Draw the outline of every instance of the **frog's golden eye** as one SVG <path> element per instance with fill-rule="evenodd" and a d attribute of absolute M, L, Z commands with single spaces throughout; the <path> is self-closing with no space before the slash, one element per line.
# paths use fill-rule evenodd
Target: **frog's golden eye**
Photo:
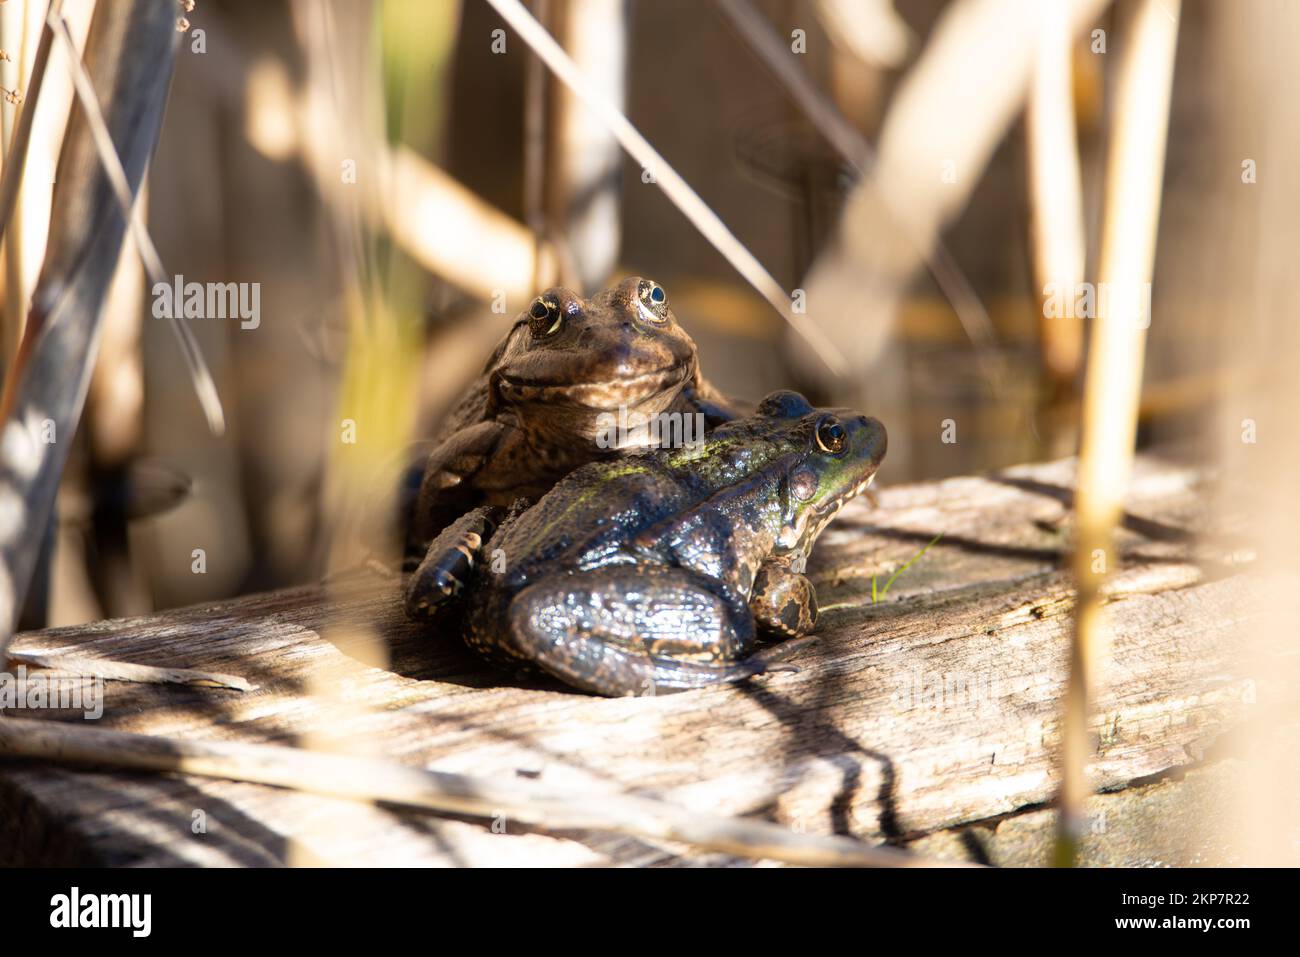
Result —
<path fill-rule="evenodd" d="M 539 297 L 532 304 L 529 311 L 529 325 L 531 333 L 536 337 L 548 336 L 556 332 L 561 326 L 563 319 L 563 314 L 556 302 Z"/>
<path fill-rule="evenodd" d="M 658 284 L 647 280 L 643 280 L 638 291 L 638 297 L 645 308 L 643 312 L 650 320 L 661 323 L 668 320 L 666 291 Z"/>
<path fill-rule="evenodd" d="M 815 434 L 817 443 L 820 449 L 825 452 L 834 455 L 842 454 L 847 445 L 847 435 L 845 430 L 838 420 L 831 416 L 826 416 L 818 421 Z"/>

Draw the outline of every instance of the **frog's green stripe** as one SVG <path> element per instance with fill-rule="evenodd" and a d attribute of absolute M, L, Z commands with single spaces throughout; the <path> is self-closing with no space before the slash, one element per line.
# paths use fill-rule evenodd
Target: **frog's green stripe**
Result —
<path fill-rule="evenodd" d="M 708 509 L 720 509 L 728 502 L 744 499 L 757 488 L 769 487 L 778 488 L 780 477 L 789 471 L 798 456 L 797 452 L 787 452 L 769 460 L 754 470 L 742 480 L 714 492 L 689 507 L 643 531 L 639 537 L 654 540 L 672 527 L 688 523 L 692 517 Z"/>
<path fill-rule="evenodd" d="M 611 463 L 602 468 L 599 482 L 583 491 L 569 502 L 563 510 L 555 514 L 538 529 L 533 541 L 547 537 L 557 525 L 561 525 L 569 521 L 574 513 L 582 509 L 595 496 L 607 493 L 607 482 L 632 475 L 647 473 L 653 470 L 641 462 L 630 461 L 623 463 Z M 748 448 L 747 444 L 739 440 L 751 436 L 738 436 L 733 439 L 728 439 L 707 443 L 702 447 L 687 447 L 669 454 L 665 459 L 670 468 L 678 468 L 688 464 L 695 464 L 737 447 Z"/>
<path fill-rule="evenodd" d="M 756 443 L 767 445 L 773 444 L 754 433 L 742 432 L 719 437 L 715 432 L 703 445 L 686 446 L 671 452 L 666 459 L 667 466 L 675 469 L 688 465 L 697 464 L 703 460 L 713 459 L 725 454 L 729 454 L 736 448 L 743 450 L 752 449 Z"/>
<path fill-rule="evenodd" d="M 593 487 L 585 489 L 567 505 L 564 510 L 555 515 L 538 530 L 532 540 L 534 542 L 547 536 L 555 526 L 568 520 L 572 513 L 584 505 L 595 495 L 606 491 L 603 486 L 603 480 L 617 478 L 648 471 L 646 467 L 638 463 L 627 463 L 625 464 L 610 464 L 608 473 L 603 471 L 601 475 L 602 482 Z"/>
<path fill-rule="evenodd" d="M 772 453 L 761 465 L 751 462 L 752 471 L 750 476 L 738 484 L 696 503 L 690 510 L 694 511 L 721 496 L 733 496 L 738 498 L 771 476 L 774 468 L 798 454 L 761 438 L 754 433 L 747 430 L 731 435 L 710 437 L 703 445 L 689 446 L 674 450 L 669 450 L 662 461 L 670 470 L 679 470 L 687 466 L 698 467 L 701 463 L 764 447 Z M 556 526 L 567 522 L 595 496 L 607 493 L 607 482 L 632 475 L 654 471 L 651 467 L 638 461 L 608 463 L 601 469 L 598 482 L 569 501 L 563 510 L 554 515 L 538 529 L 530 544 L 548 536 Z"/>

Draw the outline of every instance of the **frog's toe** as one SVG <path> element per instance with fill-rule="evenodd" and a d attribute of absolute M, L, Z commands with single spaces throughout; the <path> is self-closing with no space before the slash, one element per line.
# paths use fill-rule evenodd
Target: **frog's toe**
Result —
<path fill-rule="evenodd" d="M 408 587 L 405 602 L 405 610 L 408 618 L 414 621 L 428 621 L 434 618 L 441 607 L 458 597 L 465 583 L 448 572 L 438 570 L 428 576 L 420 576 L 417 571 L 418 587 Z"/>
<path fill-rule="evenodd" d="M 573 686 L 604 695 L 654 695 L 740 680 L 764 672 L 766 663 L 742 658 L 753 642 L 753 622 L 744 604 L 729 597 L 720 583 L 681 568 L 643 567 L 635 569 L 609 568 L 543 580 L 521 591 L 511 602 L 509 620 L 513 645 L 542 669 Z"/>

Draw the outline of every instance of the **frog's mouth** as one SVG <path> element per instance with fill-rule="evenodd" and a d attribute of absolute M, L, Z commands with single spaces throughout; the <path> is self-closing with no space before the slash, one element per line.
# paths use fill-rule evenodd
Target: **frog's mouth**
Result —
<path fill-rule="evenodd" d="M 621 407 L 634 408 L 660 396 L 670 399 L 689 376 L 689 365 L 680 364 L 630 377 L 619 378 L 603 382 L 570 382 L 558 383 L 517 378 L 503 375 L 501 381 L 502 392 L 512 401 L 519 403 L 562 404 L 580 407 L 600 412 L 617 412 Z"/>
<path fill-rule="evenodd" d="M 870 475 L 854 486 L 820 506 L 812 515 L 818 530 L 836 516 L 848 502 L 857 497 L 869 487 L 876 476 L 874 470 Z"/>

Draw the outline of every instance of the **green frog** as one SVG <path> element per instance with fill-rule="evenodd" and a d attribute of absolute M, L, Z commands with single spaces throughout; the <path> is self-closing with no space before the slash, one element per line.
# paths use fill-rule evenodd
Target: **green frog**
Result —
<path fill-rule="evenodd" d="M 815 409 L 798 393 L 783 391 L 767 396 L 752 415 L 719 425 L 701 445 L 639 451 L 577 469 L 531 507 L 515 506 L 486 544 L 488 552 L 503 559 L 501 567 L 477 567 L 469 587 L 462 630 L 468 644 L 495 664 L 512 669 L 537 668 L 583 690 L 608 695 L 664 693 L 746 678 L 767 669 L 762 656 L 754 654 L 760 630 L 770 637 L 785 638 L 809 634 L 818 620 L 815 591 L 803 572 L 813 541 L 837 512 L 870 483 L 886 452 L 886 431 L 879 421 L 846 409 Z M 425 564 L 443 563 L 461 546 L 460 533 L 453 525 L 432 544 Z"/>
<path fill-rule="evenodd" d="M 480 546 L 515 500 L 538 498 L 575 468 L 626 449 L 659 444 L 662 435 L 689 434 L 698 441 L 710 428 L 735 416 L 736 408 L 701 376 L 695 343 L 677 323 L 662 285 L 634 276 L 586 300 L 559 286 L 536 297 L 490 356 L 483 371 L 455 405 L 443 429 L 446 436 L 429 454 L 407 529 L 407 556 L 422 558 L 432 537 L 457 521 L 462 560 L 422 593 L 423 601 L 406 608 L 413 618 L 426 618 L 440 601 L 453 595 L 479 555 Z"/>

